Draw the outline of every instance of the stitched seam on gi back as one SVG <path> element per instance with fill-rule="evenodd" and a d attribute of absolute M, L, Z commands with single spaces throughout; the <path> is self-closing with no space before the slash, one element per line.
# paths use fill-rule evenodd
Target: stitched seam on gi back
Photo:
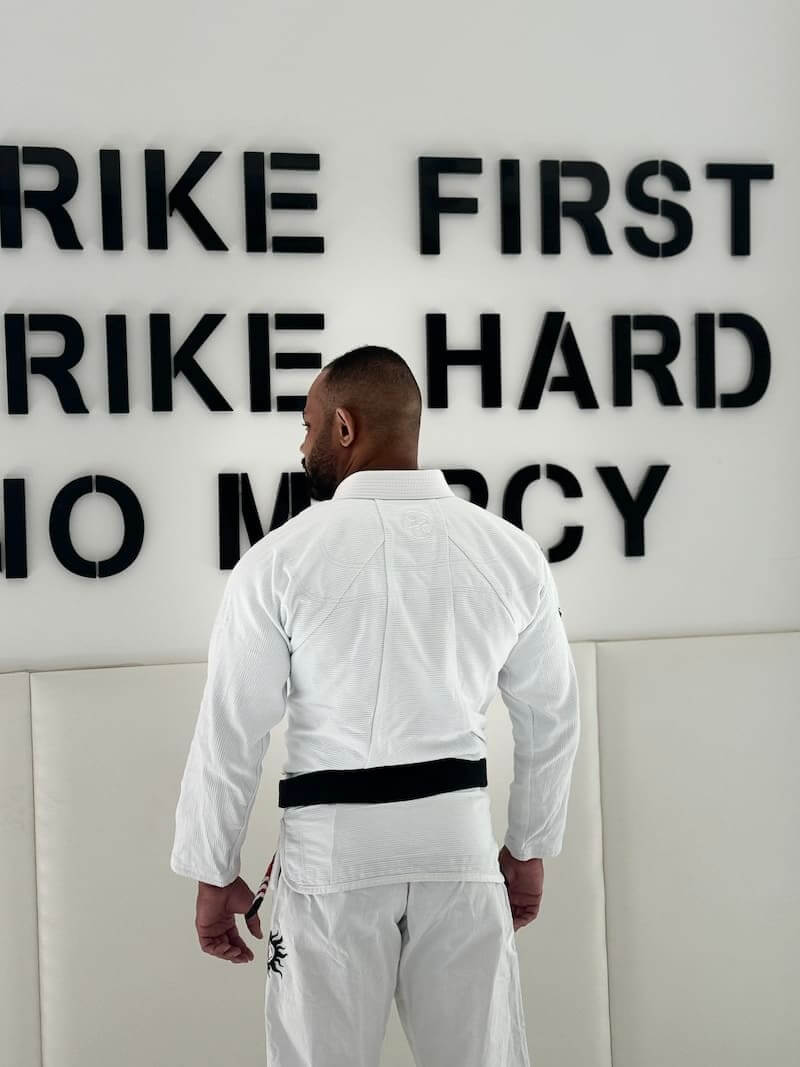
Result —
<path fill-rule="evenodd" d="M 475 562 L 466 550 L 452 535 L 447 526 L 447 535 L 449 540 L 460 550 L 467 560 L 481 575 L 493 591 L 497 597 L 516 629 L 516 621 L 510 608 L 505 599 L 492 580 L 476 561 Z"/>
<path fill-rule="evenodd" d="M 434 498 L 432 502 L 438 513 L 446 534 L 446 542 L 450 595 L 451 614 L 453 630 L 453 637 L 455 649 L 455 660 L 456 676 L 455 680 L 462 717 L 466 729 L 471 731 L 470 715 L 465 703 L 463 687 L 459 685 L 459 659 L 458 624 L 456 619 L 454 591 L 451 562 L 450 546 L 453 540 L 449 537 L 447 522 L 442 508 L 438 500 Z"/>
<path fill-rule="evenodd" d="M 381 546 L 382 541 L 360 566 L 340 595 L 334 599 L 325 597 L 314 599 L 326 600 L 331 599 L 333 602 L 329 611 L 321 618 L 317 624 L 303 639 L 299 645 L 293 646 L 292 653 L 296 653 L 317 631 L 329 617 L 344 598 L 347 591 L 350 587 L 357 579 L 361 573 Z M 353 600 L 358 598 L 354 597 L 349 599 Z"/>
<path fill-rule="evenodd" d="M 375 508 L 382 526 L 384 535 L 383 541 L 384 551 L 384 564 L 386 587 L 386 608 L 377 686 L 373 712 L 371 719 L 367 753 L 367 762 L 371 756 L 374 727 L 378 711 L 380 693 L 381 689 L 382 671 L 385 654 L 386 635 L 388 626 L 389 604 L 389 579 L 388 558 L 386 549 L 387 539 L 385 524 L 378 500 L 374 499 Z"/>

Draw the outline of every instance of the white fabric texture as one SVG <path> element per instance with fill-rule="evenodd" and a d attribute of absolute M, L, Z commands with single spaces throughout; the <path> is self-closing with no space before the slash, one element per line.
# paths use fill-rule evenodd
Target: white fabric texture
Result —
<path fill-rule="evenodd" d="M 454 757 L 477 759 L 486 757 L 486 713 L 499 688 L 512 720 L 515 768 L 509 797 L 506 847 L 519 859 L 559 855 L 562 846 L 573 765 L 580 734 L 577 678 L 550 565 L 538 542 L 515 525 L 453 493 L 441 469 L 360 469 L 342 479 L 330 500 L 317 501 L 252 545 L 230 572 L 211 633 L 206 684 L 181 783 L 170 866 L 175 873 L 224 887 L 240 872 L 240 854 L 272 729 L 287 715 L 285 776 L 317 770 L 375 767 Z M 487 788 L 474 787 L 401 802 L 314 804 L 281 809 L 280 843 L 282 876 L 292 890 L 317 893 L 411 880 L 501 881 Z"/>
<path fill-rule="evenodd" d="M 468 882 L 408 881 L 326 895 L 301 895 L 288 889 L 280 870 L 275 871 L 269 928 L 264 923 L 266 1063 L 287 1067 L 373 1067 L 379 1063 L 393 999 L 416 1064 L 440 1067 L 530 1067 L 516 938 L 506 886 Z"/>

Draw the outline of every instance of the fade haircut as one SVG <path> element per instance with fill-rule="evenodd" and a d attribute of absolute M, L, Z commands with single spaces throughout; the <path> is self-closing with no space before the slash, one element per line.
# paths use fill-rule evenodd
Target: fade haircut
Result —
<path fill-rule="evenodd" d="M 369 438 L 379 445 L 396 445 L 398 440 L 413 443 L 418 439 L 421 419 L 422 399 L 418 384 L 406 361 L 394 351 L 383 346 L 365 345 L 353 349 L 333 359 L 323 368 L 325 372 L 322 382 L 328 420 L 333 419 L 336 407 L 344 407 L 363 418 Z"/>

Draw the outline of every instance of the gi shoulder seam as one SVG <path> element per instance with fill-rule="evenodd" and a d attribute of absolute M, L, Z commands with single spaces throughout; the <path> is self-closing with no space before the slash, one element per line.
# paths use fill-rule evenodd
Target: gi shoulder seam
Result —
<path fill-rule="evenodd" d="M 471 556 L 452 534 L 447 525 L 447 535 L 448 539 L 462 554 L 466 558 L 468 562 L 483 578 L 495 594 L 516 630 L 517 622 L 509 605 L 502 593 L 490 576 L 486 572 Z"/>
<path fill-rule="evenodd" d="M 349 588 L 356 580 L 375 554 L 383 545 L 385 541 L 381 541 L 369 555 L 361 564 L 358 569 L 352 576 L 344 589 L 338 597 L 334 598 L 323 598 L 326 600 L 330 599 L 332 601 L 330 609 L 323 615 L 314 627 L 302 640 L 299 644 L 293 647 L 292 652 L 293 654 L 307 642 L 317 631 L 337 607 L 345 596 Z"/>

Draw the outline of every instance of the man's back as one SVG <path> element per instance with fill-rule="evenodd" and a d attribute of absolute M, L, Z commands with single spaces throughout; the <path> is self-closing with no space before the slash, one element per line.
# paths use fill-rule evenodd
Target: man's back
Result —
<path fill-rule="evenodd" d="M 561 848 L 572 767 L 579 736 L 577 681 L 550 567 L 539 545 L 516 526 L 454 494 L 440 469 L 363 469 L 341 480 L 332 497 L 309 507 L 252 545 L 232 570 L 211 635 L 208 680 L 178 803 L 172 870 L 225 886 L 239 872 L 239 855 L 272 729 L 287 714 L 285 775 L 415 763 L 453 757 L 476 761 L 486 758 L 486 713 L 499 687 L 512 717 L 514 764 L 505 844 L 516 859 L 557 855 Z M 291 889 L 312 894 L 417 879 L 503 882 L 486 787 L 474 786 L 398 802 L 301 804 L 282 809 L 279 847 L 282 875 Z"/>
<path fill-rule="evenodd" d="M 543 592 L 555 593 L 547 560 L 538 544 L 518 527 L 454 494 L 439 469 L 356 471 L 341 482 L 332 499 L 313 505 L 252 548 L 256 573 L 268 574 L 291 648 L 291 674 L 287 697 L 287 776 L 316 770 L 376 767 L 455 757 L 477 760 L 486 757 L 486 716 L 511 653 L 536 614 Z M 475 787 L 397 803 L 312 805 L 286 809 L 283 815 L 283 870 L 289 884 L 300 891 L 319 892 L 398 880 L 431 879 L 501 880 L 486 788 Z M 557 602 L 546 601 L 549 616 L 507 671 L 510 690 L 502 694 L 512 714 L 516 750 L 508 848 L 523 859 L 537 821 L 535 776 L 548 773 L 535 765 L 532 714 L 541 713 L 546 741 L 548 697 L 557 703 L 563 737 L 559 788 L 564 798 L 577 737 L 577 684 Z M 538 839 L 541 856 L 560 849 L 560 829 L 553 827 Z M 542 816 L 562 818 L 567 812 L 548 810 Z M 533 695 L 542 702 L 531 710 Z M 548 687 L 535 687 L 544 676 Z"/>

